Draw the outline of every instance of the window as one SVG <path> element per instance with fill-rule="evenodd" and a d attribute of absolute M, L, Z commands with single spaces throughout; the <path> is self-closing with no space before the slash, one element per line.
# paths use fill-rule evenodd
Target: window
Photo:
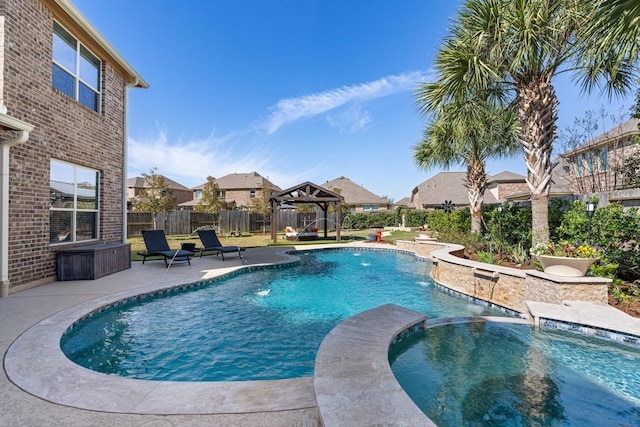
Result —
<path fill-rule="evenodd" d="M 101 65 L 100 60 L 96 57 L 84 46 L 56 22 L 54 22 L 53 43 L 52 86 L 94 111 L 99 111 L 100 99 L 100 84 L 101 78 L 100 73 Z"/>
<path fill-rule="evenodd" d="M 201 199 L 203 195 L 203 190 L 196 190 L 195 193 L 195 198 L 197 199 Z"/>
<path fill-rule="evenodd" d="M 582 156 L 582 154 L 577 154 L 575 160 L 576 177 L 581 177 L 583 173 Z"/>
<path fill-rule="evenodd" d="M 598 153 L 599 165 L 599 171 L 602 172 L 606 172 L 608 169 L 608 149 L 605 147 L 600 149 Z"/>
<path fill-rule="evenodd" d="M 374 205 L 373 204 L 372 209 L 374 212 L 378 212 L 379 210 L 379 205 Z"/>
<path fill-rule="evenodd" d="M 255 189 L 251 189 L 250 192 L 250 198 L 253 199 L 256 197 L 256 191 Z"/>
<path fill-rule="evenodd" d="M 595 153 L 592 151 L 588 151 L 585 156 L 586 160 L 586 170 L 587 174 L 593 174 L 595 169 Z"/>
<path fill-rule="evenodd" d="M 50 163 L 50 244 L 93 240 L 98 238 L 99 186 L 99 172 L 95 170 L 52 159 Z"/>
<path fill-rule="evenodd" d="M 224 199 L 226 195 L 226 191 L 224 190 L 218 190 L 217 192 L 217 196 Z"/>

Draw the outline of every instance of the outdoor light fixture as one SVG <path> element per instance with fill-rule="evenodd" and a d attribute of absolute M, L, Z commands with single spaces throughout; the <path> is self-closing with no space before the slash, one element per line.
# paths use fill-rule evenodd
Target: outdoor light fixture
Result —
<path fill-rule="evenodd" d="M 588 201 L 586 207 L 586 212 L 588 219 L 588 243 L 591 244 L 591 221 L 596 209 L 596 202 L 592 201 Z"/>
<path fill-rule="evenodd" d="M 596 203 L 592 201 L 588 201 L 586 207 L 586 212 L 589 219 L 591 219 L 593 216 L 595 212 L 596 207 Z"/>

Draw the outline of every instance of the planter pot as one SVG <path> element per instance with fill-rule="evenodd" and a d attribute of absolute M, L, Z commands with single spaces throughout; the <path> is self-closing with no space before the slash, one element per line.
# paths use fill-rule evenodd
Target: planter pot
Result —
<path fill-rule="evenodd" d="M 585 276 L 590 266 L 598 260 L 597 258 L 577 258 L 542 255 L 535 255 L 541 264 L 545 273 L 561 276 L 570 277 L 580 277 Z"/>

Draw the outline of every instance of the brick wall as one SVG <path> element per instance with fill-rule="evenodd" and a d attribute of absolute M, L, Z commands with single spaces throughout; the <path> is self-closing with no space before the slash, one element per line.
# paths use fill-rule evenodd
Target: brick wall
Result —
<path fill-rule="evenodd" d="M 123 190 L 122 173 L 124 129 L 124 102 L 125 80 L 103 61 L 102 113 L 96 113 L 52 88 L 51 77 L 53 14 L 38 0 L 5 0 L 5 31 L 4 102 L 8 109 L 7 114 L 36 126 L 26 143 L 10 149 L 9 265 L 9 278 L 11 287 L 41 283 L 53 280 L 56 270 L 56 251 L 70 246 L 49 247 L 49 209 L 50 199 L 49 178 L 50 160 L 54 158 L 99 170 L 101 174 L 100 189 L 100 242 L 122 242 L 122 216 Z"/>
<path fill-rule="evenodd" d="M 506 198 L 506 197 L 515 193 L 520 193 L 529 191 L 529 188 L 525 181 L 522 183 L 500 183 L 498 186 L 498 201 L 503 202 Z"/>

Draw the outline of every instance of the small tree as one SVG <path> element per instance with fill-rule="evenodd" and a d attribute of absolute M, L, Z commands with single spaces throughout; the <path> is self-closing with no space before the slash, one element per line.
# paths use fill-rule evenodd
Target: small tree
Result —
<path fill-rule="evenodd" d="M 640 187 L 640 144 L 636 140 L 636 149 L 634 153 L 624 159 L 622 163 L 616 171 L 622 176 L 622 184 L 624 188 L 636 188 Z"/>
<path fill-rule="evenodd" d="M 172 192 L 169 188 L 164 177 L 157 174 L 157 167 L 152 167 L 148 173 L 142 173 L 144 180 L 144 184 L 143 188 L 137 196 L 133 198 L 132 202 L 133 210 L 143 212 L 149 212 L 153 213 L 154 230 L 157 228 L 157 223 L 156 214 L 174 210 L 176 205 Z"/>
<path fill-rule="evenodd" d="M 198 203 L 194 208 L 194 211 L 200 213 L 209 213 L 216 214 L 226 207 L 224 199 L 220 196 L 219 187 L 214 177 L 208 176 L 205 184 L 203 188 L 202 196 Z"/>
<path fill-rule="evenodd" d="M 602 134 L 613 140 L 617 140 L 622 131 L 616 127 L 626 120 L 626 116 L 623 112 L 615 113 L 609 113 L 602 104 L 598 113 L 592 110 L 587 110 L 582 118 L 575 117 L 572 125 L 559 132 L 560 148 L 565 151 L 573 151 L 595 139 L 598 134 Z M 611 185 L 616 183 L 620 174 L 619 169 L 625 159 L 613 150 L 606 161 L 611 167 L 601 168 L 600 162 L 604 160 L 593 152 L 596 148 L 592 147 L 590 152 L 593 160 L 593 170 L 599 172 L 585 174 L 581 176 L 574 172 L 576 190 L 581 194 L 594 192 L 611 191 Z M 603 133 L 597 130 L 611 129 Z M 575 172 L 577 166 L 574 162 L 573 167 Z M 617 175 L 610 176 L 613 172 Z"/>
<path fill-rule="evenodd" d="M 262 223 L 263 233 L 266 233 L 266 216 L 270 214 L 271 210 L 270 198 L 272 193 L 271 187 L 265 186 L 261 191 L 259 196 L 251 200 L 247 206 L 249 213 L 254 214 L 259 214 L 262 218 Z"/>

